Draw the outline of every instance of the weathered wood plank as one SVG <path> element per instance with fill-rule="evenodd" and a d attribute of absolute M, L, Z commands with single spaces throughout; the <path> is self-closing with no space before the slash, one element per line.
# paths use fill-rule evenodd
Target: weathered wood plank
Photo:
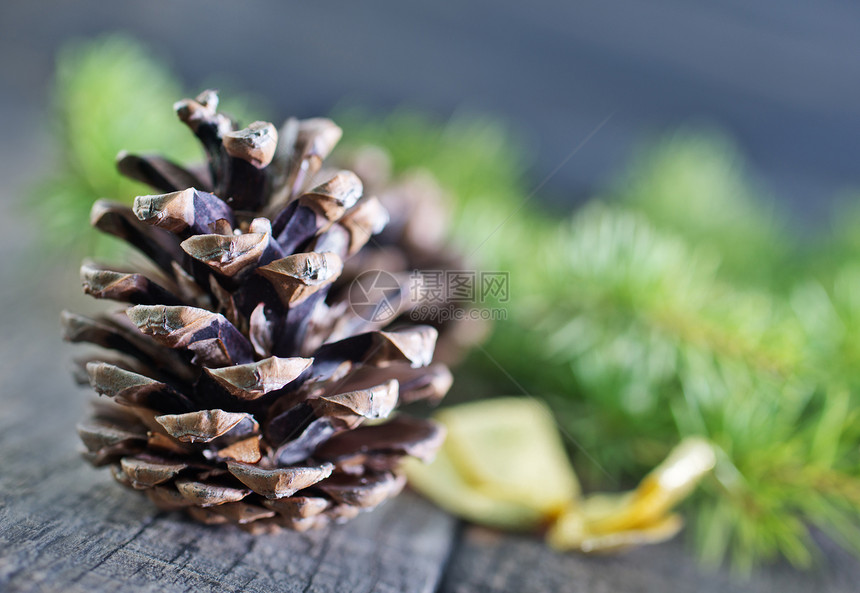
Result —
<path fill-rule="evenodd" d="M 798 573 L 782 566 L 756 574 L 749 583 L 733 582 L 725 573 L 711 574 L 700 571 L 679 542 L 638 550 L 618 557 L 594 558 L 550 552 L 537 537 L 504 535 L 470 526 L 459 539 L 456 521 L 409 494 L 350 524 L 319 533 L 251 536 L 237 529 L 199 526 L 173 514 L 157 513 L 148 501 L 114 484 L 106 472 L 93 469 L 79 459 L 74 424 L 84 414 L 86 394 L 73 388 L 64 361 L 68 358 L 55 332 L 56 312 L 35 315 L 30 304 L 6 301 L 1 307 L 3 334 L 0 344 L 0 515 L 0 591 L 185 591 L 344 591 L 482 593 L 565 591 L 777 591 L 781 593 L 854 591 L 860 578 L 860 564 L 842 551 L 827 549 L 828 568 L 815 573 Z"/>
<path fill-rule="evenodd" d="M 560 554 L 547 549 L 539 538 L 522 535 L 504 535 L 480 527 L 468 527 L 453 554 L 441 589 L 442 593 L 542 593 L 551 591 L 556 593 L 633 592 L 687 593 L 693 591 L 704 593 L 727 593 L 747 591 L 788 593 L 829 592 L 854 592 L 860 576 L 860 564 L 843 551 L 828 546 L 827 564 L 813 572 L 798 572 L 783 564 L 758 571 L 745 581 L 724 571 L 710 573 L 700 568 L 680 541 L 637 549 L 621 555 L 604 557 L 590 557 L 574 554 Z"/>
<path fill-rule="evenodd" d="M 9 590 L 72 591 L 134 590 L 185 591 L 434 591 L 451 543 L 453 520 L 408 494 L 347 525 L 309 534 L 285 533 L 255 537 L 232 527 L 205 527 L 186 520 L 178 514 L 156 513 L 147 500 L 121 489 L 102 473 L 81 465 L 72 454 L 59 456 L 55 462 L 28 472 L 4 472 L 0 492 L 7 502 L 0 515 L 0 583 Z"/>
<path fill-rule="evenodd" d="M 72 497 L 71 504 L 88 502 L 97 506 L 38 513 L 26 517 L 9 508 L 3 513 L 1 541 L 5 550 L 0 566 L 0 581 L 11 591 L 106 591 L 111 590 L 158 591 L 404 591 L 429 592 L 435 589 L 450 540 L 450 520 L 431 508 L 405 497 L 349 525 L 307 535 L 289 533 L 254 537 L 234 528 L 209 528 L 193 524 L 173 515 L 153 514 L 146 504 L 115 491 L 97 496 Z"/>
<path fill-rule="evenodd" d="M 455 520 L 408 493 L 349 524 L 310 534 L 285 533 L 255 537 L 233 527 L 206 527 L 189 521 L 179 514 L 159 513 L 146 499 L 115 484 L 107 471 L 92 469 L 79 458 L 75 422 L 83 416 L 86 394 L 74 388 L 63 364 L 53 363 L 64 359 L 57 336 L 36 328 L 45 327 L 45 323 L 27 317 L 9 327 L 0 347 L 0 358 L 6 355 L 0 373 L 4 385 L 0 410 L 0 501 L 0 591 L 163 591 L 340 592 L 430 592 L 436 589 L 454 537 Z"/>

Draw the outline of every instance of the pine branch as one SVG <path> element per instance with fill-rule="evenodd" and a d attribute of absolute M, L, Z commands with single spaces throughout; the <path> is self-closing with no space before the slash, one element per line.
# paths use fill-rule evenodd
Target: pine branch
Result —
<path fill-rule="evenodd" d="M 513 307 L 513 326 L 498 328 L 489 352 L 535 392 L 561 393 L 553 400 L 569 431 L 589 454 L 576 456 L 576 467 L 591 480 L 599 480 L 602 474 L 588 461 L 593 458 L 613 475 L 630 480 L 643 473 L 680 438 L 695 434 L 709 438 L 725 452 L 708 496 L 698 497 L 690 511 L 697 518 L 699 550 L 707 561 L 720 563 L 728 553 L 740 570 L 780 554 L 801 566 L 812 561 L 808 525 L 815 525 L 855 548 L 860 542 L 857 532 L 845 532 L 845 525 L 857 525 L 860 518 L 851 498 L 860 478 L 856 461 L 857 435 L 850 435 L 847 392 L 833 390 L 834 375 L 819 366 L 821 357 L 810 363 L 810 337 L 787 302 L 760 290 L 740 290 L 720 280 L 711 255 L 653 227 L 643 218 L 622 209 L 593 205 L 576 215 L 574 220 L 525 263 L 511 250 L 508 264 L 520 274 L 527 273 L 529 309 Z M 524 343 L 539 358 L 517 363 Z"/>

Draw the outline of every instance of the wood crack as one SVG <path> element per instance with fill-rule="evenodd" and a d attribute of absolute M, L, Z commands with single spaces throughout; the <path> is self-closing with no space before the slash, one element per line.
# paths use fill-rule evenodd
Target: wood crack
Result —
<path fill-rule="evenodd" d="M 252 539 L 249 546 L 233 561 L 224 573 L 224 577 L 230 575 L 253 551 L 256 545 L 257 539 Z"/>
<path fill-rule="evenodd" d="M 322 565 L 328 553 L 330 547 L 332 536 L 332 530 L 328 529 L 321 545 L 320 552 L 315 560 L 315 563 L 313 569 L 310 574 L 308 581 L 302 591 L 302 593 L 308 593 L 313 585 L 314 579 L 319 572 Z"/>
<path fill-rule="evenodd" d="M 163 515 L 160 513 L 148 517 L 134 533 L 132 536 L 108 553 L 94 565 L 85 571 L 81 573 L 71 581 L 71 584 L 76 584 L 88 574 L 94 572 L 119 552 L 123 550 L 140 536 Z"/>
<path fill-rule="evenodd" d="M 452 560 L 463 545 L 463 541 L 465 530 L 465 523 L 462 521 L 458 521 L 454 528 L 448 549 L 439 567 L 438 580 L 433 590 L 433 593 L 442 593 L 448 580 L 450 569 L 452 565 Z"/>

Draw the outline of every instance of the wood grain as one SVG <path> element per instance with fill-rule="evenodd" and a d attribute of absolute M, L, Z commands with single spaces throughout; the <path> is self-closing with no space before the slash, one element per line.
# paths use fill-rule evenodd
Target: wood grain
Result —
<path fill-rule="evenodd" d="M 83 465 L 62 432 L 62 437 L 55 440 L 56 447 L 42 447 L 51 460 L 32 464 L 33 458 L 7 466 L 0 481 L 0 493 L 7 502 L 0 514 L 0 582 L 9 590 L 72 591 L 147 590 L 172 591 L 357 591 L 435 591 L 452 542 L 455 523 L 450 517 L 408 494 L 349 524 L 324 531 L 307 534 L 285 533 L 255 537 L 233 527 L 221 528 L 198 525 L 177 514 L 156 512 L 147 499 L 119 488 L 106 474 Z"/>
<path fill-rule="evenodd" d="M 83 592 L 128 591 L 358 592 L 486 593 L 595 592 L 777 591 L 781 593 L 855 591 L 860 577 L 860 562 L 826 542 L 824 564 L 820 570 L 801 574 L 782 565 L 758 572 L 748 581 L 739 581 L 726 574 L 701 571 L 679 541 L 637 550 L 617 557 L 595 558 L 551 552 L 536 536 L 508 535 L 476 527 L 461 528 L 455 520 L 409 492 L 348 524 L 312 534 L 286 533 L 254 537 L 232 527 L 205 527 L 178 515 L 157 512 L 147 499 L 116 485 L 106 472 L 90 468 L 78 456 L 79 445 L 73 425 L 84 415 L 87 393 L 73 387 L 66 366 L 70 351 L 59 342 L 54 304 L 39 300 L 0 300 L 4 333 L 0 339 L 0 502 L 0 591 Z M 63 305 L 76 306 L 72 296 L 56 297 Z"/>
<path fill-rule="evenodd" d="M 0 376 L 4 381 L 0 411 L 0 449 L 3 458 L 0 491 L 0 591 L 143 591 L 360 592 L 433 592 L 437 587 L 456 532 L 456 521 L 413 495 L 405 495 L 345 525 L 309 534 L 285 533 L 255 537 L 235 528 L 207 527 L 193 523 L 178 514 L 158 512 L 147 499 L 116 485 L 108 473 L 88 467 L 78 455 L 80 447 L 73 425 L 84 415 L 87 393 L 74 388 L 62 361 L 68 356 L 49 324 L 29 313 L 13 314 L 21 305 L 10 303 L 7 329 L 0 345 Z"/>
<path fill-rule="evenodd" d="M 603 557 L 556 553 L 548 549 L 539 538 L 522 535 L 504 535 L 479 527 L 469 527 L 464 531 L 455 548 L 440 591 L 444 593 L 535 593 L 552 592 L 591 593 L 595 592 L 730 593 L 745 591 L 790 593 L 827 592 L 854 592 L 860 571 L 857 562 L 844 552 L 825 544 L 828 554 L 822 566 L 816 571 L 800 573 L 784 565 L 777 565 L 743 578 L 724 572 L 709 572 L 699 567 L 679 540 L 666 544 L 641 548 L 620 555 Z"/>

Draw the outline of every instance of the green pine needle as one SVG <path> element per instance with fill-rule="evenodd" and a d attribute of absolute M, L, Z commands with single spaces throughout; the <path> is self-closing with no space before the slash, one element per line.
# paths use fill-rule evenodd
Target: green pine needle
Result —
<path fill-rule="evenodd" d="M 576 438 L 575 466 L 588 482 L 605 482 L 605 474 L 631 481 L 649 471 L 681 437 L 703 435 L 719 447 L 723 456 L 709 488 L 689 504 L 701 557 L 714 565 L 730 559 L 739 570 L 781 556 L 800 566 L 809 566 L 815 553 L 808 527 L 815 526 L 849 547 L 860 549 L 858 434 L 854 427 L 856 406 L 832 364 L 840 364 L 829 336 L 821 336 L 821 325 L 805 323 L 787 300 L 758 288 L 739 288 L 725 283 L 717 272 L 713 243 L 698 249 L 672 233 L 659 230 L 643 216 L 622 208 L 593 204 L 579 213 L 525 263 L 511 251 L 510 267 L 527 276 L 529 307 L 512 307 L 512 323 L 499 326 L 488 351 L 534 393 L 556 393 L 552 400 L 567 431 Z"/>

